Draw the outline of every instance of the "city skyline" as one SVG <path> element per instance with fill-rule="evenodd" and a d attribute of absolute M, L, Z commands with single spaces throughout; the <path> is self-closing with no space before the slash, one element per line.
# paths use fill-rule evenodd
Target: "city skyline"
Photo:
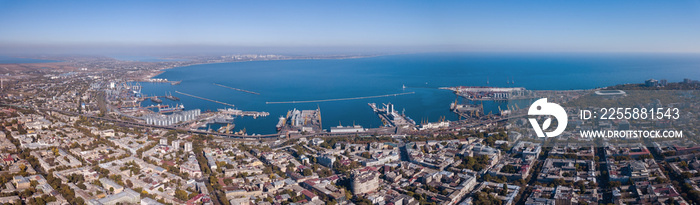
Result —
<path fill-rule="evenodd" d="M 476 51 L 533 52 L 669 52 L 700 53 L 700 28 L 694 25 L 700 18 L 700 1 L 679 1 L 672 4 L 652 1 L 582 2 L 424 2 L 420 1 L 384 2 L 276 2 L 129 2 L 35 2 L 5 1 L 0 4 L 0 30 L 0 54 L 29 53 L 142 53 L 246 51 L 294 53 L 368 53 Z"/>
<path fill-rule="evenodd" d="M 700 204 L 700 66 L 700 0 L 660 1 L 451 1 L 153 1 L 0 1 L 0 159 L 0 204 L 75 205 L 254 205 L 437 205 L 669 204 L 678 205 Z"/>

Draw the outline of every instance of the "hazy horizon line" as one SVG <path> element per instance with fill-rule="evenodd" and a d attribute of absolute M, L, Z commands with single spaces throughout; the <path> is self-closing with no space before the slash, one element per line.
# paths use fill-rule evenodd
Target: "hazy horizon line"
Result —
<path fill-rule="evenodd" d="M 68 45 L 46 44 L 34 44 L 30 45 L 24 44 L 6 44 L 0 46 L 0 54 L 5 56 L 18 55 L 98 55 L 102 56 L 119 55 L 143 55 L 147 56 L 154 55 L 158 56 L 181 55 L 207 55 L 230 54 L 270 54 L 295 56 L 302 55 L 387 55 L 421 53 L 479 52 L 486 53 L 633 53 L 686 54 L 700 54 L 700 51 L 667 50 L 661 49 L 657 50 L 647 49 L 601 49 L 579 48 L 535 49 L 513 46 L 477 46 L 455 45 L 423 45 L 413 46 L 379 45 L 375 46 L 361 45 L 315 46 L 250 46 L 191 44 L 155 45 L 127 45 L 123 44 L 113 45 L 108 44 L 94 45 Z"/>

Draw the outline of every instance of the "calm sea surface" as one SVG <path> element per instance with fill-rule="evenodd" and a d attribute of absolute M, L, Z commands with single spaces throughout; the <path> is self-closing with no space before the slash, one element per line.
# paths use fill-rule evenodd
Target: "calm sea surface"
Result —
<path fill-rule="evenodd" d="M 357 124 L 366 127 L 378 127 L 383 124 L 366 103 L 393 103 L 398 111 L 405 110 L 405 114 L 420 123 L 422 119 L 433 122 L 444 116 L 448 120 L 458 120 L 457 116 L 449 111 L 449 104 L 457 98 L 451 91 L 435 89 L 444 86 L 474 86 L 523 87 L 533 90 L 589 89 L 625 83 L 640 83 L 649 78 L 666 79 L 670 82 L 677 82 L 685 78 L 700 79 L 700 55 L 642 54 L 515 54 L 493 53 L 441 53 L 400 55 L 353 59 L 259 61 L 196 65 L 171 69 L 156 77 L 183 82 L 179 85 L 144 83 L 142 93 L 149 95 L 162 95 L 169 92 L 181 99 L 178 103 L 163 98 L 164 104 L 183 103 L 187 109 L 215 110 L 226 106 L 174 93 L 178 91 L 233 104 L 239 109 L 249 111 L 268 111 L 271 115 L 263 118 L 239 117 L 234 120 L 237 130 L 245 128 L 249 134 L 268 134 L 276 132 L 275 126 L 280 116 L 284 116 L 291 109 L 312 109 L 321 108 L 323 127 L 327 129 L 332 126 Z M 316 100 L 382 95 L 415 91 L 415 94 L 378 98 L 327 102 L 292 104 L 265 104 L 267 102 Z M 237 91 L 217 86 L 213 83 L 256 92 L 260 95 Z M 488 104 L 485 109 L 497 109 L 498 104 Z M 144 101 L 147 106 L 151 101 Z"/>

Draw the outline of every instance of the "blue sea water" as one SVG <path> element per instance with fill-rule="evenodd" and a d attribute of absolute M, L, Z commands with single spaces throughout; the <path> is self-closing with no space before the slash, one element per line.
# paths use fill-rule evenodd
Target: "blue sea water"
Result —
<path fill-rule="evenodd" d="M 251 134 L 268 134 L 276 132 L 275 127 L 279 116 L 284 116 L 290 109 L 321 109 L 323 127 L 327 129 L 332 126 L 357 124 L 366 127 L 378 127 L 383 124 L 366 103 L 393 103 L 398 111 L 405 110 L 405 114 L 417 121 L 436 121 L 443 116 L 448 120 L 457 120 L 458 116 L 449 111 L 449 104 L 457 98 L 451 91 L 436 89 L 445 86 L 474 86 L 523 87 L 533 90 L 550 90 L 589 89 L 625 83 L 640 83 L 649 78 L 666 79 L 670 82 L 677 82 L 685 78 L 700 79 L 700 55 L 646 54 L 565 54 L 479 53 L 433 53 L 423 54 L 396 55 L 351 59 L 258 61 L 196 65 L 171 69 L 156 77 L 183 82 L 179 85 L 151 83 L 143 84 L 143 94 L 160 95 L 170 92 L 180 98 L 180 103 L 163 99 L 165 104 L 183 103 L 187 109 L 215 110 L 226 106 L 215 103 L 177 94 L 175 90 L 232 104 L 238 109 L 250 111 L 267 111 L 272 115 L 262 118 L 240 117 L 235 119 L 236 131 L 244 128 Z M 297 104 L 268 104 L 264 102 L 316 100 L 380 95 L 415 91 L 415 94 L 369 99 Z M 216 86 L 215 83 L 260 93 L 256 95 Z M 497 110 L 498 104 L 488 104 L 486 109 Z M 152 103 L 146 100 L 144 104 Z"/>
<path fill-rule="evenodd" d="M 59 62 L 61 61 L 51 60 L 34 59 L 28 58 L 18 58 L 6 56 L 0 56 L 0 64 L 11 64 L 30 63 L 44 63 Z"/>

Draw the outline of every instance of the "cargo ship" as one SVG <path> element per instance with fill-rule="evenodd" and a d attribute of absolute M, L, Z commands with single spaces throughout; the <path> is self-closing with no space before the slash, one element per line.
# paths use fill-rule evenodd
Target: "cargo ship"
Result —
<path fill-rule="evenodd" d="M 151 101 L 155 103 L 162 103 L 162 100 L 155 96 L 149 99 L 151 100 Z"/>
<path fill-rule="evenodd" d="M 225 126 L 220 127 L 218 130 L 218 132 L 222 133 L 226 133 L 227 134 L 231 132 L 235 127 L 235 124 L 230 124 L 230 123 Z"/>
<path fill-rule="evenodd" d="M 184 110 L 184 105 L 177 105 L 173 107 L 168 106 L 162 107 L 163 106 L 158 106 L 159 110 L 159 113 L 168 113 L 173 112 L 180 111 Z"/>
<path fill-rule="evenodd" d="M 220 116 L 213 118 L 213 123 L 223 124 L 227 124 L 233 122 L 234 118 L 234 117 L 227 115 L 224 115 Z"/>
<path fill-rule="evenodd" d="M 181 100 L 179 98 L 174 96 L 170 93 L 169 93 L 164 97 L 166 98 L 173 101 L 177 101 Z"/>
<path fill-rule="evenodd" d="M 276 126 L 277 130 L 279 131 L 283 128 L 286 123 L 286 117 L 282 117 L 282 115 L 279 119 L 279 120 Z"/>

